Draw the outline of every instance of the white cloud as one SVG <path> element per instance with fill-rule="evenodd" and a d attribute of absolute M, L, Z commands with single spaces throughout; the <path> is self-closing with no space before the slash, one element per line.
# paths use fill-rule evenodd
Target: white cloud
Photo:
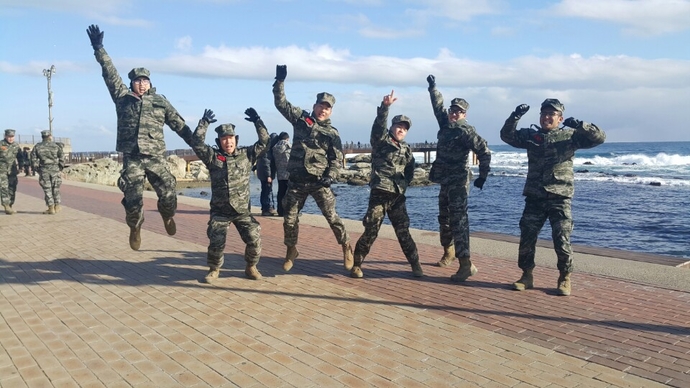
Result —
<path fill-rule="evenodd" d="M 131 9 L 132 0 L 62 0 L 58 1 L 48 0 L 0 0 L 0 6 L 19 9 L 37 9 L 68 13 L 80 14 L 94 20 L 95 22 L 103 24 L 136 27 L 148 27 L 153 24 L 151 21 L 139 18 L 122 16 L 122 10 L 127 10 Z"/>
<path fill-rule="evenodd" d="M 184 36 L 184 37 L 177 39 L 175 46 L 178 50 L 184 51 L 188 51 L 191 50 L 192 46 L 192 38 L 189 36 Z"/>
<path fill-rule="evenodd" d="M 477 16 L 482 15 L 501 13 L 507 8 L 506 2 L 501 0 L 415 0 L 409 2 L 420 6 L 420 9 L 408 9 L 406 13 L 426 18 L 446 18 L 455 21 L 468 21 Z"/>

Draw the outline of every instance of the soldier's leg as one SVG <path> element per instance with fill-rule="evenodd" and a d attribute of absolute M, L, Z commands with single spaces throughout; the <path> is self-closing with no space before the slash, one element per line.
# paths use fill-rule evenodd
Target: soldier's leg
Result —
<path fill-rule="evenodd" d="M 13 206 L 16 196 L 16 191 L 18 183 L 18 179 L 17 175 L 13 173 L 8 176 L 8 185 L 10 201 L 10 206 Z"/>
<path fill-rule="evenodd" d="M 60 172 L 56 172 L 58 173 L 52 174 L 51 181 L 53 197 L 56 208 L 56 211 L 59 211 L 59 207 L 61 203 L 61 198 L 60 189 L 62 182 L 62 180 Z"/>
<path fill-rule="evenodd" d="M 50 173 L 44 172 L 39 174 L 39 183 L 42 188 L 44 192 L 44 198 L 45 202 L 48 207 L 54 206 L 54 201 L 52 191 L 52 185 L 50 179 Z"/>
<path fill-rule="evenodd" d="M 459 268 L 455 275 L 451 275 L 451 280 L 455 282 L 463 282 L 471 276 L 475 275 L 478 271 L 471 261 L 470 255 L 469 222 L 467 208 L 468 185 L 453 184 L 448 186 L 449 212 L 451 229 L 453 230 L 453 237 L 455 249 L 455 255 L 459 261 Z"/>
<path fill-rule="evenodd" d="M 9 176 L 6 174 L 0 174 L 0 194 L 1 204 L 4 206 L 10 206 L 10 201 L 11 199 L 9 191 Z"/>
<path fill-rule="evenodd" d="M 417 247 L 409 231 L 410 225 L 409 216 L 406 207 L 406 198 L 404 195 L 400 195 L 392 204 L 388 212 L 389 218 L 393 226 L 398 240 L 402 250 L 411 266 L 414 276 L 419 277 L 423 276 L 423 272 L 419 258 Z"/>
<path fill-rule="evenodd" d="M 121 202 L 126 212 L 126 223 L 131 228 L 139 228 L 144 221 L 143 208 L 143 195 L 145 176 L 145 171 L 142 167 L 138 159 L 125 156 L 123 169 L 118 180 L 118 187 L 123 192 L 124 196 Z"/>
<path fill-rule="evenodd" d="M 238 231 L 243 242 L 246 244 L 244 256 L 246 263 L 245 273 L 246 277 L 255 280 L 261 279 L 262 276 L 256 267 L 260 259 L 261 249 L 260 225 L 252 215 L 248 214 L 236 218 L 233 222 Z"/>
<path fill-rule="evenodd" d="M 299 223 L 299 213 L 303 207 L 308 195 L 308 190 L 304 184 L 290 182 L 288 188 L 284 201 L 284 220 L 283 224 L 284 230 L 284 243 L 287 247 L 283 269 L 288 272 L 292 267 L 296 258 L 298 257 L 299 253 L 296 247 L 298 241 Z"/>
<path fill-rule="evenodd" d="M 380 230 L 381 225 L 385 216 L 385 210 L 386 199 L 376 194 L 378 193 L 374 190 L 370 195 L 368 207 L 367 211 L 362 221 L 365 230 L 358 240 L 355 246 L 354 257 L 354 266 L 361 268 L 363 261 L 370 251 L 371 247 L 376 239 Z"/>
<path fill-rule="evenodd" d="M 176 178 L 172 174 L 165 159 L 158 157 L 145 157 L 144 162 L 146 176 L 149 182 L 156 193 L 158 198 L 157 207 L 160 214 L 163 219 L 166 232 L 170 235 L 176 234 L 176 226 L 173 218 L 175 214 L 177 205 L 176 184 Z"/>
<path fill-rule="evenodd" d="M 519 223 L 521 233 L 520 238 L 518 258 L 518 267 L 524 271 L 533 269 L 535 265 L 534 261 L 538 236 L 547 218 L 547 213 L 544 206 L 544 200 L 526 197 L 524 210 Z"/>
<path fill-rule="evenodd" d="M 444 250 L 444 254 L 437 264 L 440 267 L 445 267 L 451 264 L 456 259 L 452 231 L 450 224 L 450 220 L 448 204 L 448 185 L 442 184 L 439 189 L 438 200 L 439 213 L 438 217 L 440 242 Z"/>
<path fill-rule="evenodd" d="M 560 272 L 572 273 L 573 265 L 573 254 L 570 239 L 573 228 L 573 223 L 571 209 L 571 199 L 558 199 L 556 200 L 550 200 L 550 205 L 548 211 L 548 216 L 552 230 L 552 238 L 556 254 L 558 259 L 557 266 Z"/>
<path fill-rule="evenodd" d="M 336 211 L 336 203 L 335 196 L 331 188 L 317 187 L 319 188 L 313 189 L 310 193 L 315 200 L 322 213 L 328 222 L 336 238 L 337 242 L 341 245 L 343 254 L 343 264 L 345 269 L 350 270 L 353 268 L 354 264 L 353 250 L 350 244 L 350 239 L 343 223 Z"/>
<path fill-rule="evenodd" d="M 216 280 L 219 276 L 220 269 L 224 262 L 224 250 L 226 243 L 227 229 L 230 222 L 227 218 L 215 217 L 212 216 L 208 223 L 207 232 L 207 236 L 209 239 L 209 245 L 207 251 L 207 264 L 210 268 L 205 278 L 206 283 L 211 283 Z"/>

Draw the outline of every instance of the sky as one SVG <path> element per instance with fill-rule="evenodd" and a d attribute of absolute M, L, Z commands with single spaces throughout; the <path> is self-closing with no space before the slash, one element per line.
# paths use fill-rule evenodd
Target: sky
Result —
<path fill-rule="evenodd" d="M 389 115 L 404 114 L 413 119 L 407 142 L 434 142 L 438 128 L 431 108 L 426 79 L 432 73 L 447 105 L 455 96 L 465 98 L 470 104 L 467 120 L 490 145 L 500 145 L 499 129 L 516 106 L 525 102 L 533 108 L 519 122 L 521 128 L 537 122 L 540 103 L 547 98 L 558 98 L 566 105 L 565 116 L 594 123 L 606 131 L 608 142 L 690 141 L 690 0 L 541 0 L 519 1 L 495 0 L 331 0 L 311 1 L 289 0 L 97 0 L 0 0 L 0 126 L 16 129 L 19 136 L 37 135 L 49 127 L 47 79 L 42 70 L 55 66 L 56 72 L 51 76 L 53 136 L 70 138 L 74 152 L 115 150 L 117 116 L 86 33 L 88 25 L 97 24 L 104 33 L 104 46 L 124 80 L 133 66 L 150 69 L 152 85 L 172 103 L 193 131 L 205 109 L 212 109 L 220 123 L 235 123 L 242 145 L 252 144 L 256 136 L 252 124 L 243 120 L 245 108 L 255 107 L 271 132 L 293 131 L 290 124 L 274 109 L 272 91 L 276 64 L 287 64 L 286 95 L 291 104 L 311 111 L 317 93 L 326 91 L 337 97 L 331 118 L 343 142 L 366 142 L 382 97 L 394 90 L 398 99 L 391 107 Z M 166 127 L 165 136 L 168 149 L 188 148 L 176 134 Z M 210 130 L 206 142 L 214 144 Z"/>

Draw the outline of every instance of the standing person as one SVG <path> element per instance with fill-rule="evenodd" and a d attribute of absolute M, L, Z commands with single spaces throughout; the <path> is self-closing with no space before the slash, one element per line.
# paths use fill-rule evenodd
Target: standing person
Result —
<path fill-rule="evenodd" d="M 297 248 L 299 225 L 299 214 L 308 196 L 312 196 L 332 229 L 338 243 L 342 247 L 344 266 L 347 270 L 351 270 L 353 263 L 353 255 L 349 236 L 335 208 L 335 197 L 330 186 L 336 180 L 343 162 L 342 143 L 337 129 L 332 126 L 330 118 L 335 101 L 334 95 L 324 92 L 318 94 L 311 113 L 293 105 L 287 101 L 284 90 L 284 81 L 287 75 L 287 65 L 277 65 L 275 81 L 273 85 L 274 102 L 277 109 L 294 127 L 293 143 L 288 164 L 289 178 L 288 190 L 284 199 L 284 242 L 287 248 L 283 269 L 289 272 L 299 254 Z"/>
<path fill-rule="evenodd" d="M 31 162 L 33 170 L 38 172 L 39 176 L 39 183 L 43 189 L 45 202 L 48 208 L 43 214 L 55 214 L 61 210 L 60 203 L 61 203 L 60 188 L 62 182 L 61 177 L 61 172 L 64 166 L 64 159 L 63 150 L 53 139 L 50 131 L 46 130 L 41 131 L 42 141 L 34 146 L 31 155 Z"/>
<path fill-rule="evenodd" d="M 520 291 L 533 288 L 533 276 L 534 260 L 538 235 L 548 217 L 551 225 L 554 248 L 558 259 L 557 266 L 560 274 L 557 283 L 557 294 L 566 296 L 571 294 L 571 275 L 573 268 L 573 255 L 570 240 L 573 224 L 571 210 L 571 202 L 574 192 L 573 158 L 576 150 L 590 148 L 605 143 L 605 132 L 593 124 L 584 122 L 571 117 L 564 120 L 563 115 L 565 107 L 558 99 L 548 98 L 541 104 L 540 119 L 540 126 L 533 125 L 529 128 L 517 129 L 518 120 L 530 109 L 525 103 L 517 106 L 506 121 L 500 132 L 502 141 L 514 147 L 526 149 L 528 158 L 528 172 L 523 192 L 525 199 L 525 206 L 519 224 L 521 232 L 518 257 L 518 266 L 523 272 L 521 278 L 513 284 L 513 288 Z M 560 127 L 561 123 L 570 128 Z"/>
<path fill-rule="evenodd" d="M 278 216 L 283 217 L 284 215 L 284 209 L 282 203 L 288 188 L 288 182 L 289 178 L 288 165 L 291 149 L 290 138 L 288 132 L 281 132 L 278 136 L 278 140 L 272 150 L 273 162 L 275 166 L 278 182 L 277 205 L 277 210 Z"/>
<path fill-rule="evenodd" d="M 261 185 L 260 200 L 262 216 L 275 216 L 276 214 L 274 207 L 272 206 L 273 188 L 273 180 L 275 179 L 276 173 L 272 166 L 271 153 L 271 145 L 274 144 L 274 139 L 278 136 L 273 132 L 269 137 L 269 143 L 267 151 L 263 153 L 258 159 L 256 163 L 256 173 Z"/>
<path fill-rule="evenodd" d="M 244 256 L 246 263 L 245 274 L 247 278 L 257 280 L 263 278 L 256 266 L 259 262 L 261 250 L 260 225 L 250 213 L 250 190 L 249 181 L 252 167 L 256 161 L 266 150 L 269 138 L 265 125 L 254 108 L 248 108 L 245 112 L 247 121 L 254 123 L 259 140 L 251 147 L 238 147 L 238 138 L 233 124 L 222 124 L 214 129 L 218 135 L 216 142 L 217 148 L 205 144 L 205 138 L 208 125 L 217 121 L 212 110 L 206 110 L 195 131 L 192 140 L 189 144 L 199 158 L 208 167 L 212 188 L 212 197 L 210 203 L 210 218 L 206 234 L 210 240 L 207 252 L 207 260 L 209 270 L 205 278 L 206 283 L 212 283 L 219 277 L 220 269 L 224 262 L 224 252 L 229 224 L 234 224 L 246 246 Z"/>
<path fill-rule="evenodd" d="M 20 168 L 24 171 L 25 176 L 27 176 L 34 175 L 31 169 L 30 152 L 30 148 L 28 147 L 24 147 L 22 153 L 21 151 L 22 161 Z"/>
<path fill-rule="evenodd" d="M 363 278 L 361 267 L 364 259 L 367 255 L 376 239 L 386 213 L 392 224 L 401 247 L 412 268 L 414 277 L 423 277 L 423 271 L 419 261 L 418 251 L 409 231 L 410 222 L 406 207 L 406 201 L 405 192 L 414 175 L 415 160 L 410 147 L 404 140 L 411 126 L 411 121 L 407 116 L 399 115 L 393 117 L 391 127 L 387 130 L 387 120 L 389 108 L 397 99 L 392 91 L 390 95 L 384 96 L 371 130 L 370 141 L 372 149 L 372 170 L 370 184 L 371 189 L 368 208 L 363 220 L 365 230 L 355 245 L 354 258 L 354 265 L 351 271 L 351 278 Z"/>
<path fill-rule="evenodd" d="M 467 210 L 470 174 L 468 163 L 468 156 L 470 151 L 477 155 L 479 162 L 479 177 L 474 182 L 475 187 L 482 189 L 490 169 L 491 153 L 486 142 L 466 120 L 469 103 L 461 98 L 453 98 L 447 112 L 444 107 L 442 94 L 436 89 L 435 77 L 430 74 L 427 78 L 432 107 L 440 129 L 437 134 L 437 146 L 436 157 L 430 172 L 430 180 L 440 184 L 439 201 L 440 242 L 444 249 L 444 255 L 437 265 L 445 267 L 458 257 L 460 266 L 456 274 L 451 276 L 451 281 L 462 282 L 477 273 L 477 268 L 471 263 L 470 254 L 469 221 Z"/>
<path fill-rule="evenodd" d="M 14 142 L 15 134 L 15 130 L 11 129 L 6 129 L 4 133 L 4 137 L 0 144 L 0 192 L 1 202 L 4 208 L 6 214 L 11 215 L 16 213 L 12 207 L 15 201 L 16 190 L 18 182 L 19 164 L 23 159 L 23 155 L 18 144 Z"/>
<path fill-rule="evenodd" d="M 170 235 L 176 234 L 176 225 L 173 218 L 177 207 L 176 180 L 165 159 L 166 148 L 164 138 L 163 125 L 167 125 L 188 143 L 191 141 L 192 132 L 177 111 L 163 95 L 157 94 L 150 80 L 150 72 L 144 68 L 133 68 L 128 75 L 130 82 L 129 88 L 124 83 L 103 46 L 103 32 L 95 25 L 91 25 L 87 30 L 97 62 L 102 66 L 102 74 L 116 108 L 117 116 L 117 139 L 116 150 L 123 153 L 123 168 L 117 185 L 124 194 L 122 204 L 125 209 L 127 226 L 131 227 L 129 241 L 131 249 L 138 250 L 141 244 L 140 229 L 144 221 L 143 202 L 144 180 L 148 180 L 158 196 L 157 208 L 162 217 L 166 232 Z"/>

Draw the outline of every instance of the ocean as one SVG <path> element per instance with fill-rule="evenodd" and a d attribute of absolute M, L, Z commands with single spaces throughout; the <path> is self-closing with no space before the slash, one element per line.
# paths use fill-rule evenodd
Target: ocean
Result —
<path fill-rule="evenodd" d="M 636 143 L 606 143 L 593 149 L 578 150 L 574 161 L 575 179 L 575 195 L 572 202 L 574 228 L 571 239 L 573 244 L 616 249 L 677 257 L 680 262 L 690 258 L 690 142 L 640 142 Z M 527 171 L 526 151 L 502 144 L 489 146 L 492 152 L 491 172 L 482 191 L 471 186 L 468 206 L 471 230 L 519 236 L 519 222 L 524 204 L 522 193 Z M 439 185 L 422 187 L 410 187 L 407 192 L 407 202 L 412 228 L 437 231 L 437 198 Z M 337 183 L 332 187 L 337 197 L 337 211 L 342 218 L 361 219 L 366 212 L 369 193 L 369 186 L 352 186 Z M 260 184 L 253 176 L 251 188 L 252 206 L 259 206 Z M 308 214 L 321 214 L 315 203 L 310 197 L 302 211 Z M 209 190 L 197 188 L 180 190 L 184 196 L 205 197 L 200 192 Z M 551 240 L 551 228 L 547 221 L 540 235 L 540 239 Z M 414 155 L 420 164 L 423 160 L 422 153 Z M 473 174 L 478 175 L 477 166 L 472 166 Z"/>

